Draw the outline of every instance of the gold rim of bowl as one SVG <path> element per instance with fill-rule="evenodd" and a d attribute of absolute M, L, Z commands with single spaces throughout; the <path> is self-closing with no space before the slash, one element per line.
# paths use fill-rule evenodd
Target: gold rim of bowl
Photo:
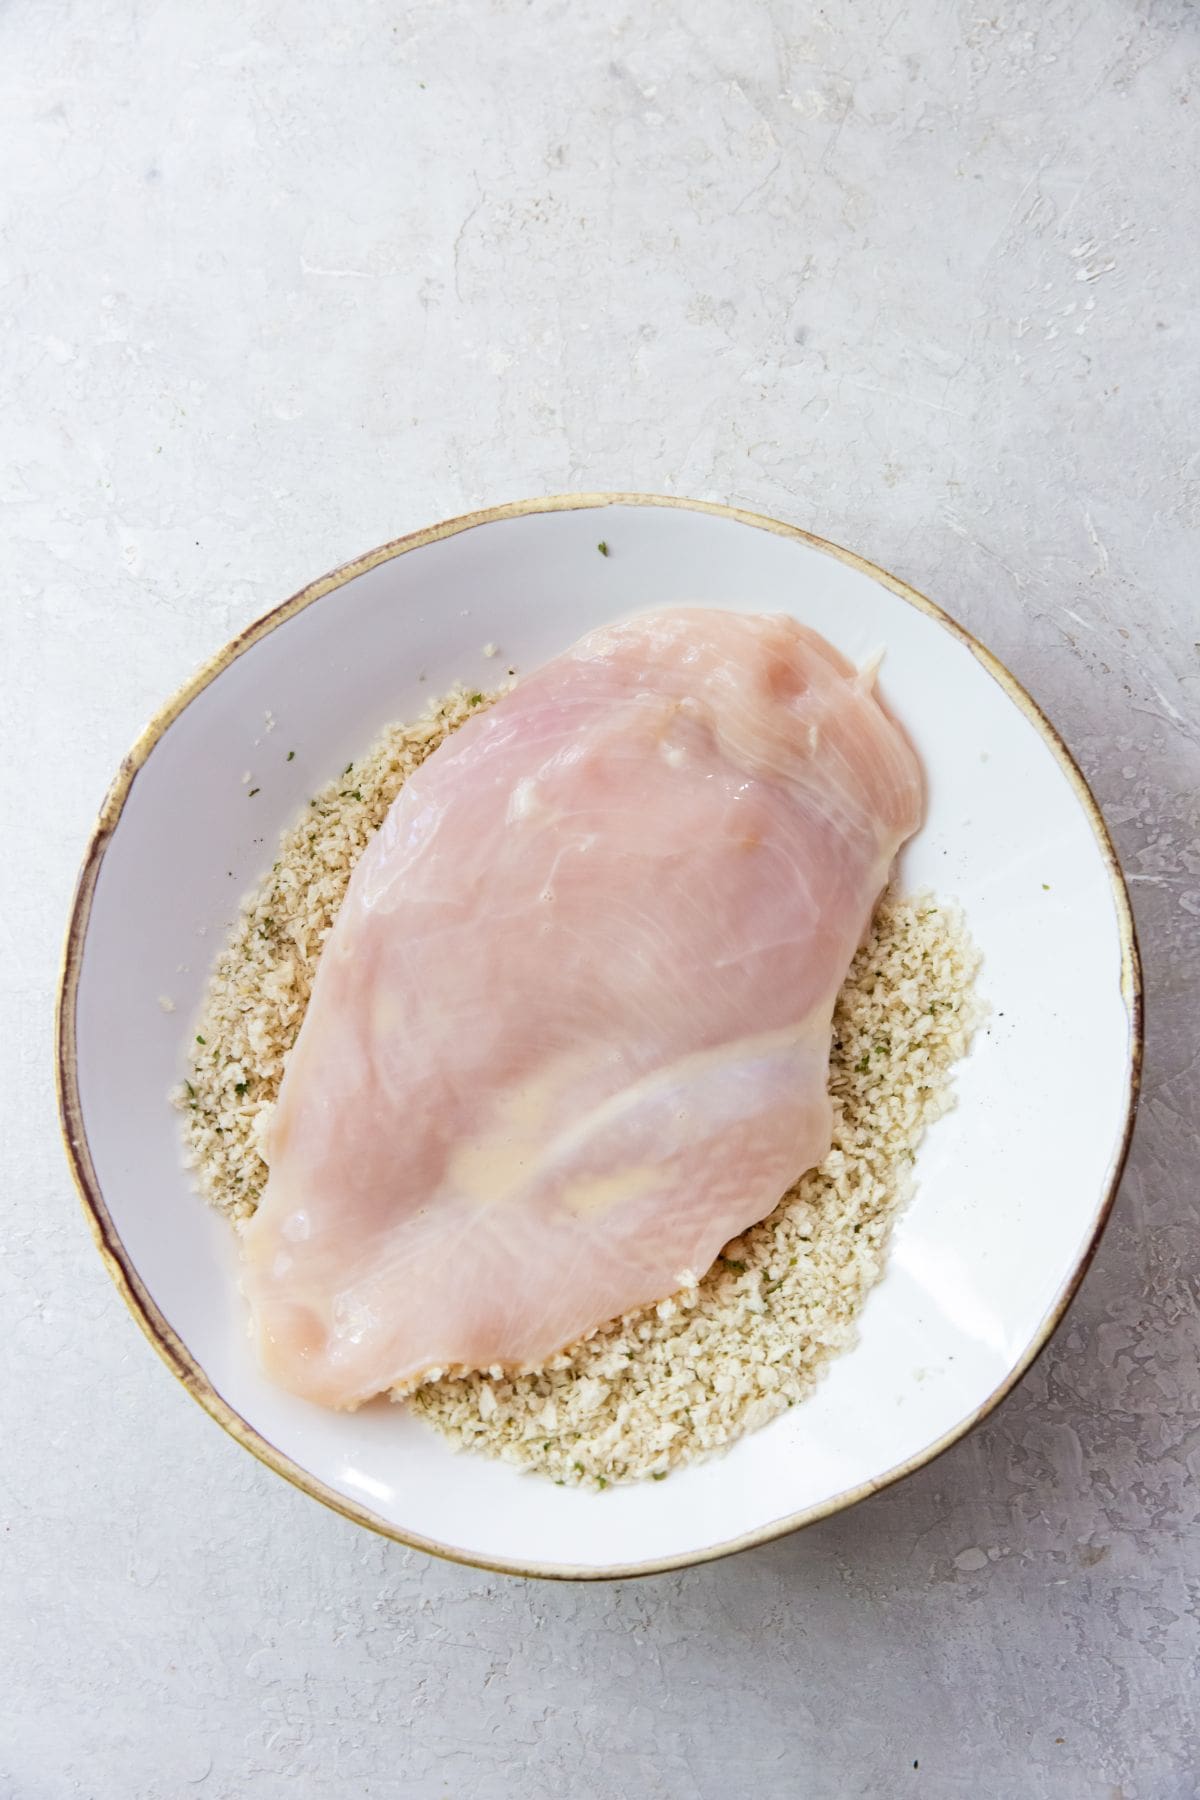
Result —
<path fill-rule="evenodd" d="M 873 562 L 806 531 L 746 510 L 711 502 L 636 493 L 601 492 L 523 500 L 467 514 L 396 539 L 324 575 L 255 621 L 198 670 L 156 714 L 125 757 L 100 810 L 77 880 L 63 954 L 56 1008 L 56 1075 L 61 1128 L 72 1172 L 98 1249 L 127 1307 L 174 1375 L 214 1419 L 261 1462 L 305 1493 L 356 1523 L 411 1548 L 490 1572 L 549 1579 L 617 1579 L 661 1573 L 698 1564 L 766 1543 L 850 1507 L 933 1461 L 987 1417 L 1026 1374 L 1060 1323 L 1089 1266 L 1112 1208 L 1127 1156 L 1140 1087 L 1143 1040 L 1142 976 L 1134 920 L 1123 873 L 1099 807 L 1065 743 L 1023 687 L 998 659 L 936 604 Z M 1094 1213 L 1089 1236 L 1069 1277 L 1017 1364 L 981 1405 L 938 1440 L 876 1478 L 740 1536 L 685 1553 L 613 1567 L 525 1564 L 482 1557 L 399 1529 L 322 1483 L 266 1439 L 224 1400 L 158 1308 L 126 1252 L 100 1190 L 87 1138 L 77 1081 L 76 1004 L 84 945 L 97 876 L 133 781 L 167 728 L 202 691 L 245 651 L 312 603 L 387 560 L 481 525 L 533 514 L 606 507 L 613 505 L 671 508 L 707 513 L 807 544 L 874 579 L 962 642 L 1036 728 L 1061 765 L 1090 823 L 1109 875 L 1121 942 L 1121 984 L 1129 1025 L 1129 1076 L 1119 1145 Z"/>

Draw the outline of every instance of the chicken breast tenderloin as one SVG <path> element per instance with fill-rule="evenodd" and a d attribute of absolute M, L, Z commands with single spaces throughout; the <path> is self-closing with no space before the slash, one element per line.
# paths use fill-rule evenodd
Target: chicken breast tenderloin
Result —
<path fill-rule="evenodd" d="M 771 1211 L 790 1183 L 829 1150 L 828 1052 L 832 1007 L 899 847 L 920 822 L 923 786 L 914 750 L 861 675 L 823 639 L 789 619 L 681 608 L 596 630 L 463 727 L 410 778 L 356 868 L 324 953 L 268 1135 L 269 1183 L 244 1236 L 244 1279 L 264 1368 L 279 1384 L 320 1403 L 346 1408 L 439 1370 L 529 1367 L 631 1307 L 666 1296 L 708 1268 L 725 1242 Z"/>

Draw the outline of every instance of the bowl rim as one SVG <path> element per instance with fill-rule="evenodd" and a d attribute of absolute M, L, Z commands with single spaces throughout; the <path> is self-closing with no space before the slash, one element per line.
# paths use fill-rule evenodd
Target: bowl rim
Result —
<path fill-rule="evenodd" d="M 1113 1206 L 1129 1150 L 1141 1084 L 1144 1032 L 1141 960 L 1128 888 L 1100 808 L 1064 740 L 1016 677 L 967 629 L 919 591 L 861 555 L 806 530 L 749 510 L 710 501 L 633 492 L 583 492 L 520 500 L 460 515 L 387 542 L 316 579 L 248 625 L 196 671 L 153 716 L 122 761 L 100 808 L 75 885 L 60 968 L 55 1015 L 56 1082 L 60 1127 L 70 1168 L 97 1248 L 126 1306 L 169 1369 L 208 1414 L 259 1461 L 304 1493 L 355 1523 L 409 1548 L 487 1572 L 541 1579 L 614 1580 L 663 1573 L 700 1564 L 767 1543 L 848 1508 L 932 1462 L 986 1418 L 1020 1382 L 1057 1330 L 1097 1250 Z M 1014 1366 L 985 1400 L 943 1436 L 882 1474 L 819 1503 L 702 1549 L 621 1565 L 528 1564 L 482 1556 L 401 1529 L 329 1487 L 264 1437 L 218 1393 L 190 1351 L 166 1320 L 132 1263 L 105 1203 L 92 1160 L 78 1085 L 76 1007 L 88 925 L 98 873 L 136 776 L 169 726 L 200 693 L 249 648 L 312 603 L 399 555 L 477 527 L 523 516 L 615 506 L 680 509 L 715 516 L 801 542 L 864 574 L 933 620 L 965 646 L 1039 732 L 1062 768 L 1092 829 L 1109 877 L 1121 946 L 1121 986 L 1129 1027 L 1129 1065 L 1120 1140 L 1083 1246 L 1056 1298 Z"/>

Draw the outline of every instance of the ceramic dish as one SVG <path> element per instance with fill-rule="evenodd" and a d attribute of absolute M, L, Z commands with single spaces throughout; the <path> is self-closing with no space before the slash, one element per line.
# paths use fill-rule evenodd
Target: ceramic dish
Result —
<path fill-rule="evenodd" d="M 137 742 L 109 793 L 78 883 L 60 994 L 59 1081 L 65 1136 L 85 1207 L 113 1277 L 149 1338 L 205 1409 L 266 1464 L 354 1520 L 413 1546 L 497 1570 L 543 1576 L 612 1577 L 678 1567 L 761 1542 L 851 1504 L 928 1461 L 981 1419 L 1020 1378 L 1059 1322 L 1094 1249 L 1120 1177 L 1136 1099 L 1140 1045 L 1139 972 L 1128 898 L 1100 813 L 1060 740 L 1014 680 L 938 608 L 862 559 L 787 526 L 722 507 L 632 495 L 583 495 L 517 504 L 451 521 L 384 547 L 316 582 L 244 632 L 170 702 Z M 927 1137 L 917 1160 L 917 1195 L 896 1228 L 886 1275 L 866 1303 L 858 1346 L 834 1361 L 813 1398 L 719 1456 L 663 1481 L 597 1492 L 562 1488 L 482 1457 L 458 1455 L 409 1413 L 381 1401 L 349 1416 L 324 1412 L 266 1384 L 248 1346 L 231 1230 L 190 1191 L 167 1091 L 180 1074 L 186 1033 L 237 900 L 270 861 L 277 836 L 315 790 L 395 719 L 410 717 L 457 680 L 479 684 L 509 665 L 528 669 L 599 623 L 644 607 L 682 601 L 793 613 L 857 661 L 885 649 L 881 690 L 915 739 L 929 779 L 928 821 L 904 853 L 900 882 L 960 901 L 986 960 L 980 986 L 994 1011 L 957 1074 L 958 1105 Z M 502 662 L 483 660 L 485 642 L 500 645 Z"/>

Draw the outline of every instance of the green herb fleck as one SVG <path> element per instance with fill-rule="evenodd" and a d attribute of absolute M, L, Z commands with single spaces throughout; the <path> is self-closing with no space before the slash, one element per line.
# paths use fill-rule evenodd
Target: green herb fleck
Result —
<path fill-rule="evenodd" d="M 244 1080 L 235 1084 L 235 1094 L 239 1097 L 244 1096 L 248 1089 L 248 1082 Z"/>
<path fill-rule="evenodd" d="M 597 1487 L 601 1490 L 605 1489 L 608 1484 L 607 1479 L 601 1475 L 597 1477 Z"/>
<path fill-rule="evenodd" d="M 1050 885 L 1044 882 L 1040 885 L 1042 885 L 1043 891 L 1050 891 Z"/>
<path fill-rule="evenodd" d="M 745 1272 L 746 1266 L 745 1262 L 740 1260 L 727 1257 L 722 1254 L 721 1259 L 727 1267 L 738 1273 Z"/>
<path fill-rule="evenodd" d="M 184 1084 L 189 1098 L 193 1100 L 195 1099 L 195 1090 L 190 1081 L 185 1079 Z"/>
<path fill-rule="evenodd" d="M 294 760 L 296 752 L 293 749 L 288 752 L 285 760 L 288 762 Z"/>
<path fill-rule="evenodd" d="M 763 1298 L 767 1298 L 783 1285 L 783 1279 L 781 1278 L 769 1284 L 764 1286 L 761 1291 Z"/>
<path fill-rule="evenodd" d="M 598 552 L 604 557 L 608 557 L 609 553 L 609 548 L 607 541 L 601 540 L 597 545 Z"/>
<path fill-rule="evenodd" d="M 350 774 L 354 766 L 352 762 L 348 763 L 343 771 L 343 777 Z"/>
<path fill-rule="evenodd" d="M 474 692 L 468 696 L 468 705 L 475 706 L 482 704 L 484 697 L 481 692 Z"/>
<path fill-rule="evenodd" d="M 201 1045 L 206 1045 L 206 1040 L 201 1034 L 196 1034 L 196 1042 Z"/>
<path fill-rule="evenodd" d="M 250 789 L 247 797 L 254 797 L 262 790 L 257 786 Z"/>
<path fill-rule="evenodd" d="M 663 1471 L 651 1472 L 651 1479 L 656 1482 L 664 1480 L 667 1478 L 668 1471 Z"/>
<path fill-rule="evenodd" d="M 855 1071 L 859 1073 L 865 1073 L 869 1070 L 870 1064 L 870 1059 L 869 1052 L 864 1052 L 855 1066 Z"/>

